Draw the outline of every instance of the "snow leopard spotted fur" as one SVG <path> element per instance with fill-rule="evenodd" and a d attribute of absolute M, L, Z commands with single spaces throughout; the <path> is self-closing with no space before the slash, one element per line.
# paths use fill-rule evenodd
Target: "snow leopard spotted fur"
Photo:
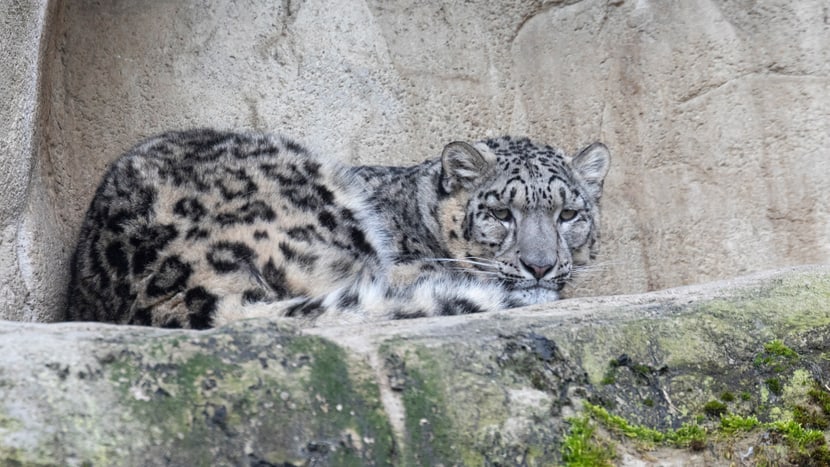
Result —
<path fill-rule="evenodd" d="M 249 317 L 280 316 L 301 318 L 312 323 L 344 323 L 482 312 L 555 300 L 576 265 L 584 264 L 595 256 L 599 226 L 599 202 L 610 159 L 606 147 L 596 142 L 572 158 L 552 147 L 510 137 L 447 144 L 441 156 L 410 167 L 347 166 L 314 154 L 285 136 L 222 132 L 204 129 L 162 134 L 137 145 L 110 166 L 86 214 L 73 260 L 68 297 L 67 319 L 202 329 Z"/>

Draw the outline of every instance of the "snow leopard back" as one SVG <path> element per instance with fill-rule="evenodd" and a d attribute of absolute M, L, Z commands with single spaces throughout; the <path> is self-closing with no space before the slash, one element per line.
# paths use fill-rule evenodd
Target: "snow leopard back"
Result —
<path fill-rule="evenodd" d="M 145 141 L 117 160 L 109 169 L 97 191 L 83 223 L 73 262 L 67 318 L 172 327 L 206 328 L 212 325 L 221 301 L 236 298 L 239 304 L 277 301 L 300 296 L 319 296 L 349 282 L 363 270 L 381 270 L 389 252 L 358 184 L 351 183 L 341 167 L 310 155 L 303 147 L 284 137 L 197 130 L 169 133 Z"/>
<path fill-rule="evenodd" d="M 598 223 L 598 199 L 608 162 L 604 146 L 573 164 L 562 152 L 524 140 L 497 139 L 475 144 L 450 143 L 442 156 L 411 167 L 348 167 L 312 153 L 286 137 L 262 134 L 196 130 L 167 133 L 144 141 L 113 162 L 97 190 L 83 223 L 73 259 L 66 319 L 202 329 L 238 319 L 260 316 L 282 316 L 335 323 L 481 312 L 556 299 L 578 255 L 594 248 Z M 580 210 L 577 222 L 558 220 L 565 206 Z M 516 196 L 516 175 L 537 188 Z M 528 240 L 528 235 L 551 234 L 557 242 Z M 501 215 L 506 208 L 513 213 L 507 222 Z"/>

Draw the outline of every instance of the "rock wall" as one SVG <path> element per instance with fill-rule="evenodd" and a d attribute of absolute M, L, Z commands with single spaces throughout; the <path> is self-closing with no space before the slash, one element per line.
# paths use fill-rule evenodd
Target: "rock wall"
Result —
<path fill-rule="evenodd" d="M 45 57 L 44 36 L 48 27 L 46 2 L 5 2 L 0 8 L 0 86 L 0 194 L 0 280 L 4 286 L 0 290 L 0 318 L 31 321 L 51 318 L 55 312 L 55 302 L 45 303 L 50 300 L 63 300 L 59 286 L 66 281 L 65 271 L 50 276 L 51 283 L 43 283 L 44 270 L 48 269 L 47 258 L 57 254 L 64 256 L 60 246 L 49 248 L 39 242 L 33 225 L 37 219 L 52 211 L 48 206 L 31 207 L 32 192 L 41 189 L 50 182 L 34 180 L 33 170 L 41 156 L 36 145 L 44 131 L 37 118 L 41 108 L 39 89 Z M 51 227 L 60 230 L 64 227 L 56 222 Z M 44 256 L 43 249 L 50 249 Z"/>
<path fill-rule="evenodd" d="M 2 87 L 3 128 L 0 270 L 6 286 L 0 296 L 0 317 L 18 320 L 50 320 L 63 303 L 69 256 L 83 211 L 106 164 L 138 139 L 166 129 L 201 125 L 285 131 L 332 157 L 363 163 L 409 163 L 436 155 L 445 142 L 507 133 L 528 135 L 572 151 L 597 139 L 611 147 L 613 164 L 606 186 L 603 252 L 598 265 L 568 292 L 574 296 L 644 291 L 738 275 L 765 268 L 830 261 L 830 49 L 830 12 L 822 0 L 764 2 L 705 0 L 677 2 L 607 0 L 496 2 L 486 0 L 444 3 L 369 0 L 269 2 L 240 0 L 166 2 L 29 0 L 3 6 Z"/>

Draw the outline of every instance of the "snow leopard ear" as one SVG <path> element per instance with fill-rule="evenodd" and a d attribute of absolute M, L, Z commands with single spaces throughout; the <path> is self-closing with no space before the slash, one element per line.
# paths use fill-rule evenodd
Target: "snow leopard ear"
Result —
<path fill-rule="evenodd" d="M 602 191 L 604 179 L 608 172 L 610 163 L 610 154 L 608 149 L 603 143 L 594 143 L 585 148 L 577 155 L 572 160 L 571 165 L 586 184 L 594 198 L 599 199 Z"/>
<path fill-rule="evenodd" d="M 456 141 L 446 145 L 442 153 L 442 172 L 441 179 L 442 187 L 447 193 L 451 193 L 458 189 L 471 189 L 489 172 L 490 168 L 495 162 L 495 156 L 488 150 L 484 148 L 480 150 L 465 142 Z"/>

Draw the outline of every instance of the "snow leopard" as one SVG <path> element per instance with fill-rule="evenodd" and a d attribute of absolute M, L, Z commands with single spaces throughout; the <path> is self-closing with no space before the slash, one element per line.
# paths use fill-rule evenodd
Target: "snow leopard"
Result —
<path fill-rule="evenodd" d="M 241 319 L 257 317 L 293 317 L 308 325 L 362 323 L 384 320 L 478 313 L 556 300 L 575 270 L 596 257 L 599 234 L 599 204 L 610 161 L 609 150 L 601 143 L 591 144 L 573 156 L 551 146 L 511 136 L 447 144 L 440 155 L 413 166 L 351 166 L 316 153 L 282 134 L 199 129 L 169 132 L 144 140 L 110 164 L 84 218 L 72 260 L 66 319 L 178 328 L 206 329 Z"/>

